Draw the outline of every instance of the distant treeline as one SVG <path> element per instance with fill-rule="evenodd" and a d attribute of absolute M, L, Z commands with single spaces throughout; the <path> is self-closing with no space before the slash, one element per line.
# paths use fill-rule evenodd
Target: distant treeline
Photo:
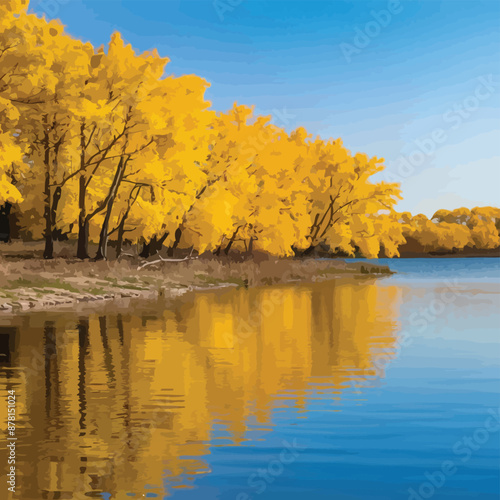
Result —
<path fill-rule="evenodd" d="M 497 248 L 500 243 L 498 233 L 499 209 L 489 208 L 437 213 L 433 219 L 397 213 L 394 208 L 401 195 L 398 183 L 371 182 L 372 175 L 384 169 L 383 160 L 349 152 L 340 139 L 326 141 L 313 137 L 302 127 L 290 133 L 272 124 L 270 117 L 254 116 L 252 108 L 235 104 L 229 112 L 214 112 L 204 95 L 209 83 L 197 76 L 164 76 L 168 60 L 154 51 L 138 55 L 116 32 L 106 48 L 97 48 L 68 36 L 59 21 L 49 21 L 28 13 L 26 0 L 9 0 L 0 4 L 0 225 L 0 240 L 7 241 L 15 235 L 26 241 L 45 240 L 44 258 L 53 258 L 55 240 L 77 240 L 76 257 L 89 258 L 89 242 L 97 243 L 96 259 L 107 259 L 110 241 L 119 256 L 125 243 L 138 244 L 144 258 L 167 246 L 172 254 L 179 248 L 198 253 L 263 252 L 276 256 L 305 255 L 321 248 L 333 253 L 397 256 L 402 245 L 417 242 L 421 251 Z"/>
<path fill-rule="evenodd" d="M 444 254 L 456 253 L 473 254 L 490 253 L 500 247 L 500 209 L 492 207 L 476 207 L 471 210 L 464 208 L 453 210 L 438 210 L 429 221 L 426 216 L 421 214 L 414 216 L 408 213 L 401 213 L 400 218 L 403 227 L 403 232 L 406 242 L 400 248 L 400 253 L 421 253 Z"/>

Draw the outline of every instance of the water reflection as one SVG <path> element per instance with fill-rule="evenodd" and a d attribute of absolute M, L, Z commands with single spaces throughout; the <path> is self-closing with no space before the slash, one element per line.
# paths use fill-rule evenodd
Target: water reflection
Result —
<path fill-rule="evenodd" d="M 357 381 L 375 380 L 384 373 L 377 368 L 377 357 L 391 358 L 395 352 L 400 289 L 369 281 L 343 282 L 197 293 L 162 308 L 155 304 L 132 311 L 74 316 L 65 312 L 18 317 L 0 328 L 0 344 L 5 354 L 0 360 L 0 388 L 2 399 L 13 386 L 18 396 L 18 469 L 22 474 L 17 499 L 96 498 L 128 498 L 130 494 L 162 497 L 193 484 L 197 475 L 211 472 L 204 458 L 213 446 L 237 446 L 272 430 L 275 413 L 286 406 L 306 415 L 318 393 L 331 395 L 332 404 L 341 405 L 342 397 L 358 387 Z M 7 415 L 5 405 L 1 405 L 0 421 L 5 432 Z"/>

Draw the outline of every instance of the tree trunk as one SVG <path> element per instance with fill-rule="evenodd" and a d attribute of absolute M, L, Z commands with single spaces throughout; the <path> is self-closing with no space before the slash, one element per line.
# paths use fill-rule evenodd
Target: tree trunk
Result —
<path fill-rule="evenodd" d="M 106 211 L 100 234 L 98 249 L 95 260 L 107 260 L 107 249 L 109 234 L 108 234 L 111 215 L 115 199 L 124 174 L 126 162 L 123 157 L 121 157 L 107 198 Z"/>
<path fill-rule="evenodd" d="M 124 237 L 125 231 L 125 224 L 128 218 L 128 216 L 133 205 L 139 195 L 141 187 L 140 186 L 135 197 L 131 203 L 129 199 L 129 204 L 127 209 L 124 214 L 117 228 L 118 232 L 116 251 L 116 258 L 118 258 L 121 254 Z M 133 189 L 131 193 L 132 196 Z"/>
<path fill-rule="evenodd" d="M 125 222 L 126 218 L 124 217 L 120 223 L 119 227 L 118 228 L 118 233 L 116 247 L 116 258 L 117 258 L 121 255 L 124 236 L 125 230 Z"/>
<path fill-rule="evenodd" d="M 99 240 L 98 249 L 94 260 L 107 260 L 107 251 L 108 237 L 109 237 L 108 233 L 108 229 L 111 210 L 106 212 L 104 221 L 101 230 Z"/>
<path fill-rule="evenodd" d="M 312 245 L 300 252 L 300 256 L 304 257 L 309 255 L 313 253 L 316 247 L 315 245 Z"/>
<path fill-rule="evenodd" d="M 235 240 L 237 235 L 240 228 L 239 226 L 234 232 L 231 238 L 224 251 L 225 255 L 229 255 L 228 254 Z"/>
<path fill-rule="evenodd" d="M 231 239 L 225 249 L 224 252 L 226 256 L 228 255 L 234 241 L 234 239 Z"/>
<path fill-rule="evenodd" d="M 182 230 L 180 227 L 176 229 L 175 236 L 175 240 L 173 244 L 168 250 L 168 256 L 173 258 L 175 249 L 178 247 L 182 234 Z"/>
<path fill-rule="evenodd" d="M 140 254 L 138 255 L 143 258 L 148 258 L 150 255 L 151 242 L 147 243 L 144 240 L 144 244 Z"/>
<path fill-rule="evenodd" d="M 167 231 L 159 240 L 157 240 L 155 247 L 153 251 L 154 252 L 153 254 L 159 253 L 162 249 L 164 241 L 165 241 L 169 234 Z"/>
<path fill-rule="evenodd" d="M 254 239 L 252 236 L 249 241 L 248 248 L 248 254 L 251 255 L 253 251 L 253 243 Z"/>
<path fill-rule="evenodd" d="M 87 220 L 86 207 L 86 188 L 87 190 L 86 178 L 84 170 L 85 164 L 85 148 L 86 144 L 85 137 L 85 123 L 82 121 L 81 132 L 81 136 L 80 145 L 81 149 L 80 154 L 80 166 L 81 172 L 79 182 L 79 208 L 78 231 L 78 235 L 77 258 L 84 260 L 89 258 L 88 251 L 89 225 L 89 221 Z"/>
<path fill-rule="evenodd" d="M 8 243 L 10 241 L 11 237 L 10 218 L 10 214 L 12 206 L 8 201 L 0 209 L 0 242 Z"/>
<path fill-rule="evenodd" d="M 44 210 L 45 228 L 44 232 L 45 246 L 43 256 L 44 259 L 53 259 L 53 249 L 54 251 L 53 242 L 52 225 L 51 202 L 52 200 L 50 183 L 51 179 L 50 172 L 50 152 L 49 135 L 48 131 L 45 131 L 44 143 L 45 149 L 44 160 L 45 170 L 44 201 Z"/>
<path fill-rule="evenodd" d="M 161 251 L 163 246 L 164 241 L 165 241 L 169 234 L 167 231 L 159 240 L 156 236 L 152 237 L 149 243 L 144 243 L 142 250 L 139 257 L 146 258 L 155 255 Z M 170 248 L 169 251 L 170 253 Z"/>
<path fill-rule="evenodd" d="M 89 258 L 88 251 L 89 226 L 89 224 L 85 217 L 79 217 L 78 228 L 78 237 L 77 254 L 77 258 L 84 260 Z"/>
<path fill-rule="evenodd" d="M 53 235 L 53 239 L 57 241 L 63 241 L 63 235 L 62 231 L 56 227 L 57 208 L 62 195 L 62 190 L 59 185 L 55 190 L 52 198 L 51 217 L 52 231 Z"/>

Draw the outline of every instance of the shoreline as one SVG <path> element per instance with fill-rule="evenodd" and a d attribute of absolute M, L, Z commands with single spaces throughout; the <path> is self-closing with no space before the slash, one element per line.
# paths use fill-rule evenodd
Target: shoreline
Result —
<path fill-rule="evenodd" d="M 0 315 L 40 311 L 80 306 L 90 307 L 105 303 L 155 299 L 161 297 L 174 298 L 191 291 L 212 290 L 236 287 L 251 287 L 303 283 L 348 278 L 380 277 L 393 274 L 388 266 L 371 264 L 367 262 L 347 262 L 343 259 L 333 260 L 303 259 L 280 259 L 272 258 L 239 262 L 220 258 L 206 259 L 202 258 L 174 260 L 158 260 L 158 256 L 150 261 L 130 260 L 95 262 L 58 258 L 48 261 L 37 259 L 12 260 L 0 256 Z"/>

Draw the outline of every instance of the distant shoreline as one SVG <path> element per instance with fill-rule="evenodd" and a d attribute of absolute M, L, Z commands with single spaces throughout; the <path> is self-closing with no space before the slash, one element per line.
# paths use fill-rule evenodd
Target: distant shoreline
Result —
<path fill-rule="evenodd" d="M 500 250 L 498 249 L 489 251 L 473 252 L 441 253 L 438 254 L 434 253 L 423 254 L 415 253 L 403 253 L 399 258 L 405 259 L 412 258 L 496 258 L 500 258 Z"/>

